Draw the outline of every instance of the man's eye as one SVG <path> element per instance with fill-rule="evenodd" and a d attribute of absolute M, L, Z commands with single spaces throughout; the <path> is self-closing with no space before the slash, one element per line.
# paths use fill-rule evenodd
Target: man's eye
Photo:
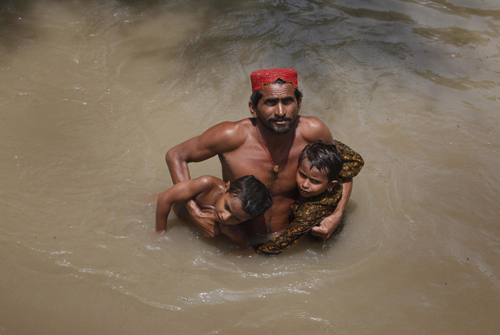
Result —
<path fill-rule="evenodd" d="M 286 98 L 282 100 L 282 102 L 285 106 L 286 105 L 290 104 L 294 102 L 294 99 L 290 97 L 288 98 Z"/>

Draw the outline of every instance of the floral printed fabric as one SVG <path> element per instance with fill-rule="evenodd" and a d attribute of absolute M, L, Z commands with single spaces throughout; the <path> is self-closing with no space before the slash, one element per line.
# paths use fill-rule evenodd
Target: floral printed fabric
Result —
<path fill-rule="evenodd" d="M 339 141 L 334 140 L 334 144 L 336 145 L 340 152 L 344 161 L 342 170 L 341 170 L 339 178 L 343 181 L 349 180 L 357 175 L 360 171 L 364 165 L 364 161 L 360 155 L 346 145 Z"/>
<path fill-rule="evenodd" d="M 310 231 L 313 227 L 318 225 L 335 210 L 342 196 L 342 183 L 340 182 L 334 187 L 332 191 L 327 191 L 317 196 L 305 199 L 300 202 L 294 202 L 292 205 L 294 219 L 290 225 L 281 235 L 266 242 L 255 246 L 254 249 L 258 254 L 278 254 L 287 249 Z M 344 161 L 343 168 L 340 174 L 340 179 L 345 181 L 357 175 L 363 166 L 364 162 L 360 155 L 355 152 L 347 146 L 340 142 L 334 141 L 343 156 Z M 344 227 L 341 222 L 331 236 L 337 235 Z"/>
<path fill-rule="evenodd" d="M 254 249 L 258 254 L 278 254 L 288 248 L 311 230 L 314 226 L 318 225 L 323 219 L 332 214 L 337 205 L 340 200 L 342 193 L 342 186 L 338 183 L 332 192 L 327 191 L 317 196 L 310 198 L 303 202 L 292 204 L 294 219 L 287 229 L 277 237 L 270 240 L 262 244 L 255 246 Z"/>

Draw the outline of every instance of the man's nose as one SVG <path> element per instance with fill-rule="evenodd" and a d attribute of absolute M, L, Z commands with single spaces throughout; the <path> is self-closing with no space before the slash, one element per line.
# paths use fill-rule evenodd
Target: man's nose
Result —
<path fill-rule="evenodd" d="M 283 104 L 280 102 L 282 101 L 278 102 L 276 110 L 276 115 L 281 116 L 283 116 L 285 113 Z"/>

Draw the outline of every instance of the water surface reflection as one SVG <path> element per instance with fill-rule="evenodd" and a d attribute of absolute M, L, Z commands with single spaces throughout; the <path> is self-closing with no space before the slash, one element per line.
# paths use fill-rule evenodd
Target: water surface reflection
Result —
<path fill-rule="evenodd" d="M 499 208 L 498 109 L 500 70 L 499 8 L 495 1 L 319 1 L 87 1 L 25 0 L 0 3 L 0 137 L 4 148 L 0 153 L 1 188 L 0 261 L 3 270 L 0 293 L 0 329 L 7 333 L 164 333 L 166 324 L 171 333 L 300 333 L 305 332 L 345 334 L 419 333 L 493 334 L 500 286 L 497 263 L 500 241 L 496 219 Z M 237 256 L 226 240 L 208 241 L 174 219 L 167 235 L 154 235 L 154 195 L 172 185 L 163 158 L 167 149 L 223 120 L 237 120 L 250 115 L 246 106 L 250 92 L 249 73 L 255 69 L 286 66 L 296 68 L 305 97 L 302 114 L 318 116 L 330 127 L 335 138 L 344 141 L 362 154 L 367 166 L 356 180 L 343 234 L 321 245 L 306 241 L 278 258 Z M 191 167 L 192 176 L 221 173 L 216 158 Z"/>

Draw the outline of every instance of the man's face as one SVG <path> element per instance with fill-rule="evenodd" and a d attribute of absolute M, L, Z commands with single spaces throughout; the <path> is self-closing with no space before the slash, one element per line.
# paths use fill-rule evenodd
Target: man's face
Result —
<path fill-rule="evenodd" d="M 288 83 L 286 84 L 274 84 L 264 85 L 262 91 L 263 95 L 256 108 L 250 103 L 250 108 L 253 116 L 259 119 L 261 123 L 276 134 L 283 134 L 288 132 L 296 121 L 301 105 L 301 101 L 297 101 L 294 92 L 293 84 Z"/>

